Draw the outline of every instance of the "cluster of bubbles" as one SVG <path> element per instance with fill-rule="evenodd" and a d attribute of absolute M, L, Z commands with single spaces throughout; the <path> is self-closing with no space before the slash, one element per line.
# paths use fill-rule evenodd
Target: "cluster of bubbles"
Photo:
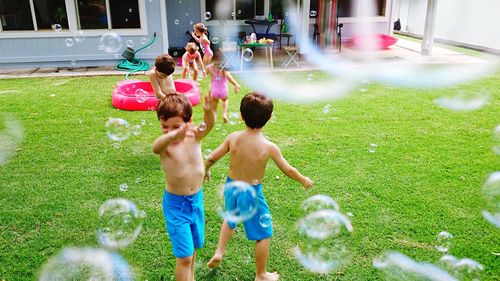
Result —
<path fill-rule="evenodd" d="M 14 155 L 19 146 L 21 145 L 24 140 L 24 131 L 23 127 L 21 123 L 18 119 L 10 115 L 4 114 L 0 116 L 0 124 L 4 125 L 0 127 L 0 166 L 7 164 L 11 159 Z"/>
<path fill-rule="evenodd" d="M 312 272 L 325 274 L 342 267 L 349 263 L 350 259 L 350 255 L 347 246 L 348 238 L 348 234 L 354 230 L 350 221 L 344 214 L 340 213 L 338 204 L 331 197 L 324 195 L 314 195 L 303 202 L 301 206 L 306 215 L 298 222 L 297 227 L 301 243 L 294 248 L 294 253 L 296 258 L 303 267 Z"/>
<path fill-rule="evenodd" d="M 123 141 L 128 139 L 131 135 L 138 136 L 142 133 L 142 129 L 141 125 L 136 125 L 130 126 L 128 121 L 124 119 L 120 118 L 109 118 L 106 124 L 107 131 L 106 132 L 108 138 L 115 142 L 115 144 Z"/>

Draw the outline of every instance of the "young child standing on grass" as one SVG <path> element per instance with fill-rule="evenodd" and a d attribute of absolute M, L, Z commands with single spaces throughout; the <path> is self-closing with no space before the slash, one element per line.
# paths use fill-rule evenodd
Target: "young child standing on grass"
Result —
<path fill-rule="evenodd" d="M 208 30 L 206 26 L 202 23 L 198 23 L 194 25 L 194 30 L 191 34 L 193 39 L 202 46 L 204 56 L 203 57 L 203 61 L 205 65 L 205 66 L 209 64 L 210 64 L 214 54 L 210 47 L 210 40 L 209 40 L 207 35 L 206 35 Z"/>
<path fill-rule="evenodd" d="M 193 77 L 192 77 L 194 81 L 197 81 L 198 71 L 198 66 L 197 61 L 201 66 L 202 72 L 205 76 L 205 67 L 201 58 L 201 54 L 199 53 L 198 48 L 195 43 L 191 42 L 188 42 L 185 47 L 186 51 L 182 57 L 182 78 L 184 79 L 188 73 L 189 71 L 189 67 L 193 68 Z"/>
<path fill-rule="evenodd" d="M 262 181 L 268 160 L 272 159 L 284 174 L 298 182 L 307 190 L 311 188 L 313 183 L 309 178 L 302 175 L 285 160 L 278 146 L 265 138 L 262 132 L 264 126 L 271 117 L 273 109 L 273 102 L 269 97 L 257 92 L 251 92 L 243 97 L 240 106 L 241 116 L 246 125 L 246 130 L 231 133 L 218 148 L 211 153 L 205 161 L 205 179 L 210 180 L 210 167 L 222 157 L 229 152 L 230 156 L 230 164 L 229 175 L 226 182 L 237 181 L 242 181 L 252 184 L 255 189 L 259 203 L 257 213 L 244 223 L 245 232 L 248 239 L 256 241 L 255 255 L 256 263 L 256 281 L 267 280 L 276 280 L 280 277 L 276 272 L 270 273 L 265 270 L 269 253 L 270 238 L 272 234 L 272 226 L 262 226 L 258 220 L 262 216 L 270 213 L 262 191 Z M 226 246 L 233 234 L 236 224 L 224 220 L 221 229 L 218 245 L 214 255 L 206 265 L 211 268 L 218 267 L 222 261 Z"/>
<path fill-rule="evenodd" d="M 234 87 L 234 92 L 238 93 L 240 86 L 234 79 L 228 70 L 225 69 L 222 65 L 218 63 L 214 63 L 207 66 L 207 72 L 211 77 L 211 86 L 209 94 L 211 95 L 213 104 L 210 107 L 217 111 L 219 100 L 222 100 L 222 112 L 223 122 L 226 123 L 229 121 L 227 114 L 228 106 L 228 80 Z"/>
<path fill-rule="evenodd" d="M 148 73 L 153 90 L 157 98 L 159 99 L 163 98 L 166 94 L 171 93 L 175 93 L 176 91 L 172 75 L 175 69 L 175 61 L 170 55 L 166 54 L 162 54 L 157 57 L 155 61 L 155 67 L 151 69 Z"/>
<path fill-rule="evenodd" d="M 159 155 L 166 182 L 162 205 L 167 231 L 170 237 L 173 253 L 176 258 L 175 274 L 176 280 L 194 280 L 195 250 L 201 248 L 204 243 L 204 224 L 203 193 L 201 187 L 203 180 L 204 172 L 203 159 L 201 149 L 201 141 L 212 129 L 214 122 L 214 113 L 210 106 L 210 96 L 206 96 L 203 108 L 205 126 L 194 127 L 192 123 L 192 107 L 189 101 L 184 95 L 174 93 L 168 94 L 159 101 L 157 108 L 157 114 L 163 134 L 155 140 L 152 146 L 153 152 Z"/>

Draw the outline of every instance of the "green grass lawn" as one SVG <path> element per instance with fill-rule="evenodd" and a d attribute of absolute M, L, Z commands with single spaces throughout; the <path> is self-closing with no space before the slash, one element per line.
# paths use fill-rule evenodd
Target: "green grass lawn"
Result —
<path fill-rule="evenodd" d="M 467 92 L 485 90 L 493 94 L 488 104 L 479 110 L 468 112 L 453 112 L 436 106 L 432 100 L 451 91 L 447 89 L 417 90 L 370 84 L 366 92 L 358 91 L 341 100 L 303 105 L 275 101 L 275 121 L 266 126 L 264 133 L 280 146 L 287 160 L 315 182 L 314 189 L 307 193 L 295 182 L 285 177 L 273 163 L 269 163 L 264 181 L 265 194 L 272 213 L 274 230 L 267 270 L 280 272 L 282 280 L 378 280 L 381 274 L 372 266 L 372 260 L 388 250 L 398 251 L 418 261 L 436 262 L 441 256 L 434 248 L 435 235 L 444 230 L 454 235 L 450 253 L 459 258 L 472 258 L 485 266 L 482 280 L 500 280 L 499 251 L 500 231 L 482 218 L 483 201 L 481 188 L 488 174 L 500 169 L 500 157 L 492 153 L 492 131 L 500 122 L 500 74 L 459 87 Z M 0 80 L 0 113 L 12 113 L 24 126 L 25 140 L 9 163 L 0 167 L 0 280 L 34 280 L 43 262 L 66 246 L 97 246 L 98 207 L 106 200 L 118 197 L 130 199 L 147 214 L 142 232 L 135 242 L 120 252 L 137 271 L 140 280 L 171 280 L 174 263 L 161 209 L 164 181 L 158 157 L 151 152 L 151 143 L 161 132 L 154 112 L 126 112 L 111 107 L 111 90 L 122 77 L 86 77 L 82 78 L 49 78 Z M 354 229 L 346 245 L 352 257 L 349 265 L 327 275 L 309 273 L 295 260 L 292 249 L 299 242 L 295 224 L 302 217 L 301 202 L 314 194 L 327 194 L 339 203 L 342 213 L 351 212 Z M 204 266 L 215 250 L 221 222 L 216 210 L 221 201 L 217 191 L 228 171 L 228 159 L 224 158 L 212 168 L 212 181 L 204 185 L 206 217 L 206 245 L 197 254 L 197 280 L 254 280 L 253 244 L 247 240 L 240 228 L 230 243 L 222 268 L 210 271 Z M 105 124 L 109 117 L 124 118 L 134 125 L 146 121 L 140 136 L 132 136 L 116 149 L 106 135 Z M 203 149 L 215 149 L 227 133 L 244 128 L 241 123 L 214 129 L 203 142 Z M 238 111 L 241 95 L 230 94 L 230 112 Z M 290 79 L 304 79 L 308 72 L 286 73 Z M 202 118 L 202 109 L 198 105 L 194 111 L 194 120 L 197 124 Z M 118 186 L 123 183 L 130 185 L 128 191 L 122 193 Z M 378 144 L 376 153 L 367 152 L 371 143 Z M 328 103 L 332 105 L 330 112 L 324 115 L 322 108 Z M 201 85 L 205 94 L 209 83 L 205 80 Z M 250 91 L 250 87 L 243 87 L 242 93 Z"/>

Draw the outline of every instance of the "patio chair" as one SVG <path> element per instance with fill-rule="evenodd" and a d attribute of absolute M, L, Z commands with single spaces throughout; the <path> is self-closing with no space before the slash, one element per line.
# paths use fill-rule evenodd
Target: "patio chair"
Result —
<path fill-rule="evenodd" d="M 288 68 L 288 67 L 292 61 L 297 67 L 300 67 L 300 64 L 298 60 L 300 60 L 300 57 L 299 48 L 295 46 L 285 46 L 284 49 L 288 56 L 284 62 L 283 61 L 282 68 L 284 69 Z"/>

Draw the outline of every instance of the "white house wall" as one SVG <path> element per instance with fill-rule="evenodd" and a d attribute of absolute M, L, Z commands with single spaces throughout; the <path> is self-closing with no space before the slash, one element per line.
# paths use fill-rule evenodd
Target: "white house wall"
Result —
<path fill-rule="evenodd" d="M 500 51 L 500 0 L 438 0 L 434 33 L 434 38 L 475 47 Z M 399 0 L 399 7 L 396 11 L 401 19 L 402 31 L 414 35 L 423 36 L 427 0 Z"/>

